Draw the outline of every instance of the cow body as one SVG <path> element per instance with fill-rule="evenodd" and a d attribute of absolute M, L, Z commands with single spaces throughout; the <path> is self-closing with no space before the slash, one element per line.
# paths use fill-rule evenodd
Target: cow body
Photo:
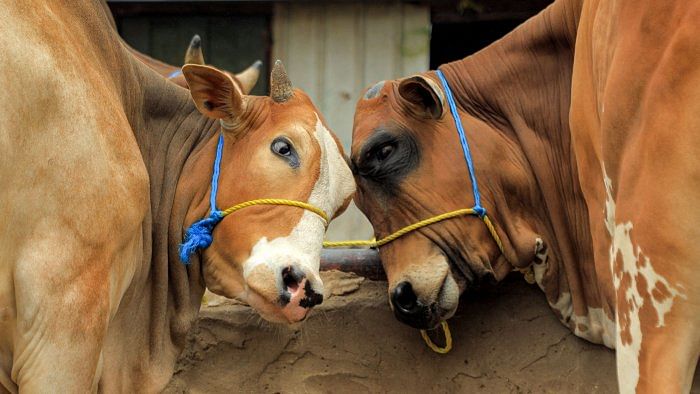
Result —
<path fill-rule="evenodd" d="M 440 67 L 453 90 L 472 151 L 483 203 L 505 247 L 502 254 L 479 219 L 450 220 L 408 235 L 379 249 L 389 278 L 393 309 L 400 319 L 418 327 L 428 327 L 454 313 L 453 281 L 463 290 L 485 277 L 501 278 L 514 269 L 531 270 L 554 312 L 577 336 L 617 349 L 619 382 L 622 391 L 656 392 L 660 390 L 689 391 L 700 348 L 700 278 L 696 261 L 700 254 L 693 241 L 698 192 L 695 132 L 700 126 L 698 106 L 700 62 L 697 25 L 699 6 L 683 2 L 648 3 L 558 1 L 502 39 L 474 55 Z M 379 238 L 414 221 L 473 204 L 469 196 L 470 184 L 453 121 L 437 76 L 431 72 L 411 78 L 383 82 L 369 89 L 356 110 L 352 157 L 358 184 L 357 204 L 369 217 Z M 435 317 L 426 320 L 422 307 Z M 413 160 L 395 160 L 405 154 Z"/>
<path fill-rule="evenodd" d="M 0 390 L 83 392 L 90 391 L 149 392 L 161 390 L 170 378 L 187 333 L 199 308 L 206 281 L 221 292 L 246 299 L 265 315 L 277 319 L 305 317 L 290 287 L 280 287 L 285 267 L 302 283 L 304 293 L 323 292 L 317 274 L 324 223 L 309 212 L 287 207 L 249 208 L 236 219 L 228 218 L 214 231 L 214 242 L 187 266 L 180 263 L 177 252 L 186 226 L 207 215 L 212 166 L 220 131 L 225 135 L 218 200 L 222 208 L 251 198 L 278 197 L 310 202 L 332 216 L 342 210 L 352 192 L 351 176 L 337 144 L 308 98 L 298 91 L 286 102 L 280 104 L 267 97 L 240 97 L 231 78 L 211 68 L 204 71 L 228 84 L 220 99 L 245 101 L 247 111 L 225 114 L 226 125 L 200 115 L 188 92 L 165 80 L 133 57 L 109 25 L 109 16 L 102 4 L 95 2 L 78 5 L 38 1 L 6 1 L 1 5 L 0 32 L 7 39 L 2 43 L 0 109 L 0 210 L 4 217 L 0 224 Z M 266 129 L 285 132 L 287 147 L 295 147 L 301 161 L 294 168 L 271 150 Z M 260 254 L 266 254 L 266 272 L 255 277 L 242 275 L 246 263 Z M 288 249 L 277 251 L 265 247 L 266 242 L 284 242 Z M 220 85 L 209 85 L 206 92 L 216 92 Z M 237 120 L 246 127 L 227 126 Z M 273 196 L 255 194 L 266 189 Z"/>
<path fill-rule="evenodd" d="M 116 314 L 120 301 L 133 281 L 144 285 L 149 272 L 138 267 L 150 259 L 150 252 L 144 249 L 144 235 L 151 231 L 144 219 L 150 210 L 148 173 L 139 151 L 121 93 L 115 89 L 119 77 L 129 78 L 129 64 L 110 62 L 120 47 L 112 44 L 112 54 L 89 43 L 115 44 L 111 37 L 88 25 L 74 26 L 73 35 L 67 34 L 61 23 L 81 17 L 96 21 L 98 9 L 83 9 L 84 15 L 74 15 L 71 11 L 45 5 L 47 12 L 35 14 L 30 3 L 8 2 L 2 6 L 6 13 L 0 29 L 9 39 L 3 46 L 2 77 L 5 84 L 0 100 L 4 105 L 0 122 L 3 138 L 2 144 L 3 214 L 0 296 L 2 366 L 0 370 L 0 381 L 5 388 L 13 390 L 20 386 L 34 392 L 43 387 L 64 387 L 66 391 L 78 391 L 82 388 L 95 388 L 105 361 L 101 348 L 108 333 L 108 323 Z M 86 44 L 76 37 L 95 37 Z M 29 89 L 30 82 L 41 89 Z M 76 61 L 63 62 L 69 56 Z M 80 351 L 64 352 L 72 348 Z"/>
<path fill-rule="evenodd" d="M 620 386 L 650 393 L 662 388 L 685 392 L 689 391 L 700 348 L 700 247 L 693 241 L 700 235 L 696 224 L 700 218 L 696 212 L 700 202 L 700 139 L 700 43 L 697 38 L 699 33 L 700 6 L 685 2 L 617 2 L 585 2 L 582 9 L 575 52 L 570 125 L 581 186 L 588 206 L 596 262 L 613 272 L 606 285 L 614 284 L 614 294 L 606 293 L 605 303 L 616 306 L 617 320 L 616 344 Z"/>

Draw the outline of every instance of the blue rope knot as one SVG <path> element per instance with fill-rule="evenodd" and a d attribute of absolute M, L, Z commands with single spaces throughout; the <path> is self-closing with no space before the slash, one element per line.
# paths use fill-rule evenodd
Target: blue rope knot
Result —
<path fill-rule="evenodd" d="M 477 205 L 472 208 L 477 215 L 482 219 L 483 219 L 486 214 L 486 210 L 484 207 Z"/>
<path fill-rule="evenodd" d="M 223 218 L 223 217 L 220 211 L 217 210 L 212 212 L 209 216 L 194 223 L 186 230 L 184 241 L 180 246 L 179 251 L 181 261 L 185 264 L 189 264 L 191 255 L 197 251 L 209 247 L 213 241 L 212 233 L 214 228 Z"/>

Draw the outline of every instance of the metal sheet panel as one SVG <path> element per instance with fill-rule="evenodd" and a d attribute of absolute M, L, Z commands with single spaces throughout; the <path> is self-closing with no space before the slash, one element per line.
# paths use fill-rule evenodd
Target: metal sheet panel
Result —
<path fill-rule="evenodd" d="M 276 3 L 273 17 L 273 59 L 282 59 L 294 85 L 306 91 L 320 110 L 349 153 L 355 103 L 368 86 L 380 80 L 395 78 L 427 70 L 429 62 L 430 20 L 430 7 L 396 3 L 368 3 L 310 3 Z M 327 239 L 367 238 L 372 236 L 373 232 L 368 222 L 353 205 L 348 212 L 333 222 L 329 229 Z"/>

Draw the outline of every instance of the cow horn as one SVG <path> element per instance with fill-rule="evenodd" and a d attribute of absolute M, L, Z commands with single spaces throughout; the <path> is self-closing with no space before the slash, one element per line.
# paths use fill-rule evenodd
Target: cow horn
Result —
<path fill-rule="evenodd" d="M 262 61 L 258 60 L 242 72 L 235 75 L 237 80 L 241 83 L 243 94 L 249 94 L 254 87 L 258 80 L 260 74 L 260 70 L 262 66 Z"/>
<path fill-rule="evenodd" d="M 201 39 L 199 35 L 195 34 L 192 38 L 189 45 L 185 55 L 184 64 L 196 64 L 203 65 L 205 64 L 203 55 L 201 47 Z"/>
<path fill-rule="evenodd" d="M 271 73 L 270 93 L 271 97 L 274 101 L 279 103 L 287 101 L 293 94 L 292 86 L 281 60 L 277 60 L 275 63 Z"/>

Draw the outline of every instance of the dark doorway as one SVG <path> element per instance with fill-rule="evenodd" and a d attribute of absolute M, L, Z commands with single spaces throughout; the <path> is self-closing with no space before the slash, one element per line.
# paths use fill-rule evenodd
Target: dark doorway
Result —
<path fill-rule="evenodd" d="M 120 35 L 135 49 L 157 59 L 176 66 L 182 65 L 187 46 L 193 34 L 199 34 L 202 39 L 203 50 L 206 63 L 234 73 L 240 72 L 257 60 L 262 60 L 264 65 L 260 78 L 251 94 L 264 95 L 268 91 L 269 61 L 271 48 L 270 25 L 272 11 L 270 6 L 227 3 L 209 4 L 205 7 L 200 4 L 176 3 L 132 3 L 110 2 L 109 5 L 114 15 Z"/>
<path fill-rule="evenodd" d="M 435 69 L 442 64 L 452 61 L 461 59 L 476 52 L 492 43 L 506 34 L 522 23 L 524 19 L 508 19 L 506 20 L 484 21 L 475 21 L 463 23 L 433 23 L 431 40 L 430 45 L 430 68 Z"/>
<path fill-rule="evenodd" d="M 522 23 L 548 6 L 553 0 L 433 0 L 431 7 L 432 32 L 430 46 L 430 68 L 434 69 L 445 63 L 461 59 L 476 52 L 502 37 Z"/>

